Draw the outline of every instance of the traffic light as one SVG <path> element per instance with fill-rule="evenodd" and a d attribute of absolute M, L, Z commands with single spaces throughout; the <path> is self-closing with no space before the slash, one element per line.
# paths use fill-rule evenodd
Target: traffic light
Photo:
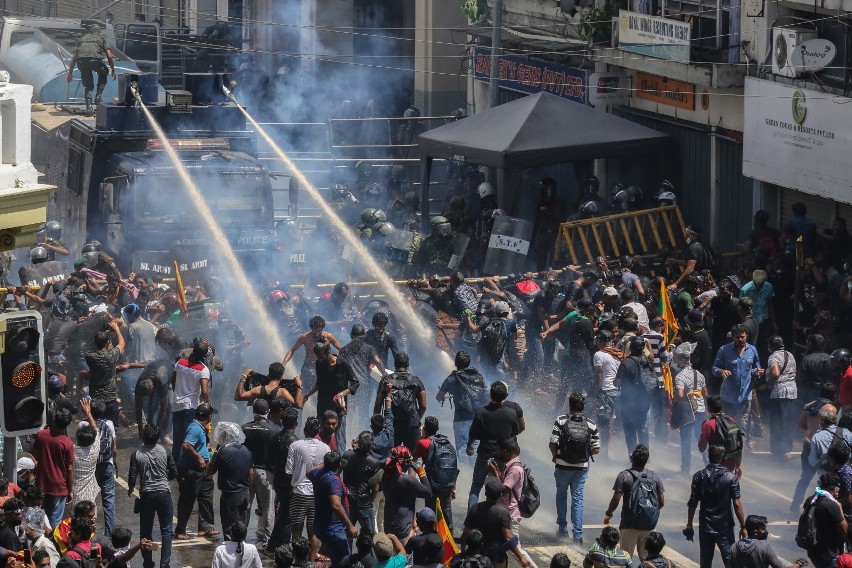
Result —
<path fill-rule="evenodd" d="M 43 344 L 43 329 L 41 315 L 35 311 L 29 310 L 17 312 L 0 313 L 0 406 L 2 410 L 0 417 L 0 427 L 5 436 L 19 436 L 36 433 L 44 426 L 47 395 L 44 366 L 45 360 Z"/>

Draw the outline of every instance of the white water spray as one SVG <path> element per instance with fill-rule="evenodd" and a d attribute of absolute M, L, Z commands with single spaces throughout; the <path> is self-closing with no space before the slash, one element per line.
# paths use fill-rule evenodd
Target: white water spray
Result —
<path fill-rule="evenodd" d="M 154 117 L 143 103 L 138 92 L 134 89 L 134 93 L 139 105 L 172 163 L 202 218 L 212 233 L 214 242 L 222 254 L 225 261 L 236 281 L 237 287 L 244 291 L 248 306 L 257 322 L 266 330 L 273 350 L 277 353 L 283 353 L 285 348 L 277 328 L 269 316 L 261 300 L 256 293 L 244 270 L 235 255 L 226 236 L 188 172 L 186 168 L 171 145 L 168 138 Z"/>
<path fill-rule="evenodd" d="M 322 210 L 325 216 L 342 235 L 368 269 L 375 277 L 395 313 L 404 317 L 405 324 L 415 339 L 424 347 L 426 352 L 433 350 L 439 353 L 439 363 L 445 372 L 453 370 L 454 365 L 448 354 L 434 346 L 433 330 L 426 326 L 392 281 L 378 264 L 361 241 L 352 230 L 337 214 L 322 197 L 319 192 L 294 163 L 236 99 L 227 87 L 222 86 L 224 93 L 242 112 L 246 118 L 299 182 L 300 186 L 305 188 Z"/>

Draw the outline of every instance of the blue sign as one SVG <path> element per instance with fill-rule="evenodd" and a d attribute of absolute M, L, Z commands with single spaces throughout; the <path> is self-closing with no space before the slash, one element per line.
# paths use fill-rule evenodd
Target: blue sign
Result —
<path fill-rule="evenodd" d="M 583 70 L 539 60 L 534 60 L 512 55 L 501 55 L 499 59 L 499 87 L 532 94 L 542 91 L 551 93 L 581 104 L 586 104 L 587 73 Z M 489 49 L 476 49 L 475 54 L 474 74 L 476 79 L 487 83 L 490 79 L 491 54 Z"/>

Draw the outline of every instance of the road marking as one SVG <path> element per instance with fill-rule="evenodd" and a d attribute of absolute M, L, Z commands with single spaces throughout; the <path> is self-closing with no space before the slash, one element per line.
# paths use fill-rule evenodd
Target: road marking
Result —
<path fill-rule="evenodd" d="M 792 498 L 785 495 L 772 488 L 765 485 L 750 478 L 746 477 L 742 477 L 741 480 L 745 481 L 768 493 L 785 501 L 788 503 L 792 503 L 793 502 Z"/>
<path fill-rule="evenodd" d="M 116 483 L 122 487 L 126 490 L 129 489 L 129 485 L 127 481 L 116 475 Z M 138 489 L 134 489 L 132 495 L 137 498 L 141 497 L 140 496 Z M 177 517 L 173 516 L 173 525 L 176 525 L 178 521 Z M 179 541 L 174 539 L 172 544 L 179 542 L 188 542 L 186 541 Z"/>

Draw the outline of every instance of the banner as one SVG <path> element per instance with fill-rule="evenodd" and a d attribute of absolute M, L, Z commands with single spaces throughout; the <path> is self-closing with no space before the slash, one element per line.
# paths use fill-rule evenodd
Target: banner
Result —
<path fill-rule="evenodd" d="M 499 87 L 506 89 L 532 94 L 542 91 L 548 92 L 581 104 L 586 104 L 586 71 L 558 64 L 511 55 L 501 55 L 499 59 Z M 485 82 L 490 82 L 491 60 L 491 51 L 487 49 L 476 49 L 475 54 L 474 74 L 476 79 Z"/>
<path fill-rule="evenodd" d="M 619 9 L 618 46 L 621 50 L 684 63 L 689 63 L 691 33 L 689 24 L 680 21 Z"/>

